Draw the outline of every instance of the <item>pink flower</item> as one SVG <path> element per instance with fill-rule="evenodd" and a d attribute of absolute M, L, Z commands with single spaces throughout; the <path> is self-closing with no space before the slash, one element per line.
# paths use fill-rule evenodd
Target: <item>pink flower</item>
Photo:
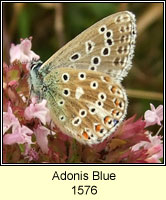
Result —
<path fill-rule="evenodd" d="M 41 122 L 45 125 L 47 124 L 45 123 L 49 123 L 51 119 L 50 119 L 48 107 L 47 109 L 46 105 L 47 101 L 46 100 L 42 100 L 42 102 L 40 103 L 36 103 L 36 99 L 34 98 L 32 98 L 32 102 L 29 107 L 26 108 L 24 114 L 24 115 L 27 120 L 31 120 L 32 118 L 36 118 L 40 119 Z"/>
<path fill-rule="evenodd" d="M 10 50 L 10 62 L 12 63 L 17 60 L 24 63 L 28 63 L 34 59 L 34 60 L 38 60 L 40 57 L 31 50 L 32 47 L 31 38 L 29 39 L 25 38 L 27 39 L 21 40 L 21 43 L 17 45 L 12 44 Z"/>
<path fill-rule="evenodd" d="M 147 110 L 144 115 L 145 120 L 146 124 L 145 128 L 146 127 L 150 126 L 156 124 L 157 124 L 161 126 L 161 122 L 163 119 L 163 105 L 159 105 L 155 110 L 155 108 L 153 104 L 150 104 L 151 108 L 151 110 Z"/>
<path fill-rule="evenodd" d="M 141 141 L 141 142 L 137 144 L 132 147 L 132 151 L 138 151 L 139 149 L 144 148 L 146 151 L 147 149 L 147 158 L 144 160 L 147 161 L 149 163 L 160 163 L 160 160 L 158 159 L 162 158 L 163 154 L 163 146 L 161 138 L 162 137 L 157 135 L 153 136 L 150 133 L 150 132 L 147 131 L 146 133 L 149 139 L 149 142 L 145 141 Z"/>
<path fill-rule="evenodd" d="M 36 136 L 36 139 L 37 143 L 40 147 L 42 151 L 42 152 L 47 154 L 49 150 L 48 147 L 48 142 L 47 135 L 50 134 L 50 130 L 43 126 L 38 126 L 38 127 L 34 132 Z"/>
<path fill-rule="evenodd" d="M 13 127 L 17 127 L 19 125 L 19 121 L 18 120 L 15 116 L 12 111 L 12 109 L 9 105 L 8 107 L 8 111 L 7 112 L 3 112 L 3 134 L 13 126 Z"/>
<path fill-rule="evenodd" d="M 26 143 L 30 144 L 32 143 L 31 138 L 31 134 L 33 133 L 32 130 L 31 131 L 28 127 L 24 126 L 21 127 L 19 123 L 16 127 L 14 125 L 12 128 L 12 133 L 10 134 L 5 134 L 3 138 L 3 143 L 7 145 L 10 145 L 15 143 L 22 144 Z"/>
<path fill-rule="evenodd" d="M 8 86 L 13 87 L 17 85 L 18 85 L 18 81 L 14 80 L 10 81 L 8 84 Z"/>
<path fill-rule="evenodd" d="M 25 146 L 24 158 L 29 160 L 30 161 L 35 160 L 33 161 L 37 161 L 39 158 L 38 152 L 36 152 L 33 148 L 32 149 L 30 145 L 26 143 Z"/>

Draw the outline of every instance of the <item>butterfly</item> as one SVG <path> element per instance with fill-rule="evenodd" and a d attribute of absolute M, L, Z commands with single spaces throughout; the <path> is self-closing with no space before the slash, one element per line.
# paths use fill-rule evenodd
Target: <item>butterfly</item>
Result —
<path fill-rule="evenodd" d="M 121 82 L 128 72 L 132 65 L 132 60 L 134 52 L 136 33 L 136 22 L 134 14 L 128 11 L 122 11 L 109 16 L 96 23 L 69 42 L 52 56 L 44 63 L 40 61 L 32 62 L 30 74 L 30 86 L 33 94 L 39 97 L 39 99 L 47 99 L 47 105 L 50 111 L 52 119 L 62 132 L 74 138 L 78 141 L 83 144 L 91 145 L 100 143 L 113 133 L 123 120 L 127 111 L 128 102 L 126 93 L 121 84 Z"/>

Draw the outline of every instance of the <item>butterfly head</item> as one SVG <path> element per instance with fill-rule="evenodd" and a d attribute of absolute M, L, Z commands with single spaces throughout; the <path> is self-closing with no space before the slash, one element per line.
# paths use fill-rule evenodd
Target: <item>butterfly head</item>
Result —
<path fill-rule="evenodd" d="M 40 100 L 42 97 L 42 87 L 43 77 L 42 72 L 41 74 L 39 70 L 42 64 L 42 61 L 38 60 L 39 61 L 32 61 L 30 65 L 30 75 L 29 80 L 31 95 L 33 96 L 37 96 Z"/>

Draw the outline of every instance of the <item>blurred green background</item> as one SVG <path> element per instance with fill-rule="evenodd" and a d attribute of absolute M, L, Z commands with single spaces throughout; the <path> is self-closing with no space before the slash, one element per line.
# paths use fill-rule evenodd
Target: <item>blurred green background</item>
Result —
<path fill-rule="evenodd" d="M 81 32 L 99 20 L 111 14 L 124 10 L 132 11 L 136 15 L 138 34 L 136 45 L 135 56 L 133 62 L 133 67 L 123 82 L 124 86 L 127 90 L 129 98 L 129 104 L 127 118 L 137 113 L 137 119 L 143 115 L 146 110 L 150 109 L 150 103 L 153 103 L 155 107 L 163 103 L 163 45 L 164 47 L 163 38 L 163 3 L 3 3 L 3 57 L 5 62 L 9 64 L 9 51 L 11 43 L 19 43 L 21 38 L 32 36 L 33 51 L 39 55 L 40 55 L 42 61 L 46 61 L 51 55 L 67 42 L 71 40 Z M 156 126 L 150 128 L 155 134 L 160 127 Z"/>

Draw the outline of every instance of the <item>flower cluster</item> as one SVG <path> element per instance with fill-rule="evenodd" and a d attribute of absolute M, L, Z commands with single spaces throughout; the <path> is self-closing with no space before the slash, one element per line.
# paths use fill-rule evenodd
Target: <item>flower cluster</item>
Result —
<path fill-rule="evenodd" d="M 163 119 L 163 106 L 159 105 L 156 109 L 153 104 L 150 104 L 151 110 L 145 111 L 144 119 L 135 120 L 135 115 L 122 123 L 120 127 L 116 130 L 114 134 L 101 143 L 92 147 L 85 146 L 78 143 L 73 139 L 65 135 L 52 123 L 47 105 L 47 101 L 43 99 L 40 103 L 35 97 L 29 99 L 29 87 L 27 78 L 29 74 L 29 64 L 33 59 L 38 60 L 39 56 L 34 53 L 31 49 L 32 45 L 31 38 L 22 40 L 20 44 L 16 45 L 12 44 L 10 51 L 10 66 L 4 63 L 3 68 L 3 111 L 3 161 L 6 163 L 21 163 L 66 163 L 64 162 L 73 163 L 155 163 L 160 163 L 163 155 L 163 150 L 162 137 L 157 134 L 155 136 L 146 128 L 156 124 L 160 126 Z"/>

